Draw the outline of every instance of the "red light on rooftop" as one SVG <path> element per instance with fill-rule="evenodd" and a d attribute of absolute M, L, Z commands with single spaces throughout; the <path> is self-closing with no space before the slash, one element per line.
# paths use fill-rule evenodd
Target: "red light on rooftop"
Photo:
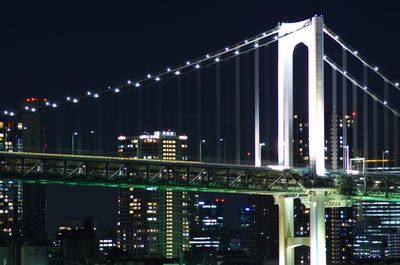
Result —
<path fill-rule="evenodd" d="M 25 101 L 28 102 L 32 102 L 41 101 L 46 102 L 49 100 L 46 98 L 42 98 L 32 97 L 28 97 L 30 98 L 26 98 Z"/>

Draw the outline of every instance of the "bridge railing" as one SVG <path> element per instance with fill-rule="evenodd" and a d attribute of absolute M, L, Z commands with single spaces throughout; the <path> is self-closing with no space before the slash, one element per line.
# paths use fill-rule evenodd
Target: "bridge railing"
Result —
<path fill-rule="evenodd" d="M 28 153 L 14 153 L 0 152 L 0 173 L 3 180 L 17 180 L 34 183 L 52 183 L 90 185 L 118 187 L 136 187 L 140 188 L 155 187 L 167 189 L 204 191 L 272 194 L 276 193 L 299 194 L 305 194 L 308 188 L 319 186 L 332 187 L 333 182 L 329 178 L 313 179 L 290 170 L 279 171 L 266 167 L 257 167 L 245 165 L 202 163 L 194 161 L 147 160 L 117 157 L 107 157 L 74 155 Z"/>
<path fill-rule="evenodd" d="M 244 193 L 304 195 L 311 189 L 335 189 L 340 194 L 348 198 L 382 200 L 400 200 L 400 175 L 395 172 L 366 172 L 366 174 L 347 174 L 343 172 L 338 172 L 322 177 L 313 177 L 306 174 L 302 170 L 294 169 L 279 170 L 268 167 L 257 167 L 246 165 L 207 163 L 202 163 L 194 161 L 148 160 L 109 156 L 91 156 L 56 154 L 12 152 L 0 152 L 0 178 L 4 181 L 21 181 L 30 183 L 49 184 L 63 184 L 142 188 L 152 188 L 197 191 Z"/>

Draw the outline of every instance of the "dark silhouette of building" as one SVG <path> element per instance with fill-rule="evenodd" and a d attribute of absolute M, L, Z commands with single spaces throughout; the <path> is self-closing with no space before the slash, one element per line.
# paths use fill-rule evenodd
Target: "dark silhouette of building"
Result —
<path fill-rule="evenodd" d="M 248 204 L 239 208 L 239 227 L 240 239 L 241 249 L 247 251 L 248 253 L 249 249 L 249 230 L 250 224 L 252 219 L 253 209 L 252 205 Z"/>
<path fill-rule="evenodd" d="M 82 229 L 66 229 L 61 231 L 60 239 L 61 243 L 62 255 L 64 258 L 64 265 L 75 265 L 77 261 L 86 264 L 90 261 L 93 262 L 100 256 L 99 253 L 98 240 L 96 236 L 95 230 L 94 223 L 92 218 L 85 218 L 83 222 Z"/>
<path fill-rule="evenodd" d="M 27 184 L 23 184 L 23 236 L 40 241 L 47 241 L 47 185 Z M 23 103 L 23 107 L 26 112 L 22 116 L 22 122 L 24 126 L 23 135 L 23 150 L 26 152 L 45 152 L 47 149 L 46 135 L 47 131 L 47 126 L 41 121 L 40 113 L 35 111 L 40 107 L 43 106 L 47 103 L 47 98 L 40 98 L 32 97 L 26 99 Z"/>
<path fill-rule="evenodd" d="M 247 229 L 248 233 L 248 250 L 250 254 L 262 260 L 274 260 L 278 258 L 278 206 L 274 204 L 274 199 L 272 196 L 252 195 L 249 198 L 249 204 L 252 210 L 249 220 L 249 225 Z"/>

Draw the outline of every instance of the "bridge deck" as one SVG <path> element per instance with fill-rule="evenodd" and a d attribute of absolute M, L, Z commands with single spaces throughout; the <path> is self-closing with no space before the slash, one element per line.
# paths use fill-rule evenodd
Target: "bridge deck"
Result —
<path fill-rule="evenodd" d="M 390 172 L 386 175 L 375 172 L 365 176 L 361 175 L 343 175 L 338 174 L 327 177 L 311 177 L 306 175 L 298 174 L 299 170 L 279 170 L 268 167 L 257 167 L 246 165 L 240 165 L 205 163 L 192 161 L 150 160 L 121 157 L 87 156 L 60 154 L 13 152 L 0 152 L 0 180 L 7 181 L 21 181 L 27 183 L 81 185 L 132 188 L 152 188 L 178 190 L 206 192 L 220 192 L 250 194 L 305 196 L 312 190 L 321 188 L 333 191 L 336 195 L 357 200 L 373 200 L 400 201 L 400 177 Z"/>

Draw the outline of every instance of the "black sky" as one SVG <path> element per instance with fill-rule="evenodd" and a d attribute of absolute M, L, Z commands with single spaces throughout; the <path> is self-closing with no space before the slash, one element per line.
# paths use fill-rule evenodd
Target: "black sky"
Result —
<path fill-rule="evenodd" d="M 17 3 L 2 3 L 0 18 L 0 89 L 2 93 L 0 100 L 0 109 L 17 109 L 24 97 L 35 96 L 58 99 L 71 94 L 79 94 L 89 89 L 99 89 L 170 65 L 170 66 L 221 48 L 274 27 L 280 22 L 291 22 L 308 18 L 316 14 L 324 15 L 326 24 L 371 61 L 395 80 L 400 80 L 400 75 L 398 66 L 400 57 L 399 42 L 399 9 L 396 1 L 341 1 L 235 1 L 108 1 L 104 3 L 97 1 L 81 1 L 77 5 L 68 1 Z M 86 216 L 95 216 L 100 227 L 113 226 L 116 214 L 115 203 L 115 190 L 57 186 L 49 188 L 48 204 L 49 208 L 49 230 L 53 231 L 60 222 L 81 219 Z M 228 224 L 235 226 L 237 210 L 232 208 L 229 212 Z"/>

